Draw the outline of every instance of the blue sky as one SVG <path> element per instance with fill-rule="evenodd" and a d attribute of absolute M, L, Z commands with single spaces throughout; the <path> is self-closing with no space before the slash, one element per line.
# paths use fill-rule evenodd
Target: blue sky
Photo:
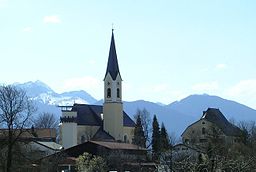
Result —
<path fill-rule="evenodd" d="M 110 43 L 112 23 L 114 23 L 117 53 L 124 86 L 123 92 L 124 100 L 132 100 L 143 99 L 155 102 L 169 103 L 192 94 L 201 94 L 206 93 L 237 101 L 251 107 L 256 108 L 256 27 L 256 1 L 218 0 L 184 1 L 180 0 L 174 1 L 127 0 L 121 1 L 108 0 L 94 1 L 79 0 L 73 1 L 69 0 L 0 0 L 0 55 L 1 59 L 0 76 L 0 82 L 6 84 L 30 81 L 41 80 L 58 92 L 83 89 L 99 100 L 103 97 L 103 78 L 105 73 Z"/>

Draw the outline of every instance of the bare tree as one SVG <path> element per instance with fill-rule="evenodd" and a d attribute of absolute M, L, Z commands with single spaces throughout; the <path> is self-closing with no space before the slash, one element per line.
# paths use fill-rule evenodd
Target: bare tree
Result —
<path fill-rule="evenodd" d="M 56 118 L 54 114 L 47 112 L 46 112 L 39 114 L 39 115 L 34 121 L 34 127 L 37 128 L 57 128 L 59 123 L 58 119 Z"/>
<path fill-rule="evenodd" d="M 151 117 L 149 112 L 144 108 L 143 110 L 139 109 L 137 109 L 137 113 L 134 116 L 134 117 L 136 120 L 139 115 L 140 115 L 142 127 L 143 127 L 144 132 L 146 140 L 146 147 L 148 148 L 151 144 L 151 138 L 150 136 L 152 131 L 152 127 L 151 126 L 152 122 Z"/>
<path fill-rule="evenodd" d="M 254 121 L 245 122 L 247 121 L 242 121 L 240 122 L 239 122 L 238 126 L 242 131 L 242 140 L 247 146 L 254 147 L 256 143 L 256 122 Z"/>
<path fill-rule="evenodd" d="M 169 135 L 170 145 L 173 146 L 180 142 L 182 142 L 181 138 L 177 137 L 177 136 L 175 132 L 171 132 Z"/>
<path fill-rule="evenodd" d="M 47 156 L 46 156 L 39 161 L 37 161 L 38 165 L 39 165 L 37 171 L 51 172 L 55 171 L 53 172 L 64 170 L 65 172 L 65 168 L 63 169 L 61 168 L 61 164 L 65 163 L 69 158 L 68 153 L 67 155 L 63 149 L 62 151 L 54 153 L 54 154 Z"/>
<path fill-rule="evenodd" d="M 35 110 L 35 108 L 32 103 L 27 96 L 25 91 L 17 88 L 15 86 L 9 85 L 7 86 L 0 86 L 0 122 L 4 128 L 6 130 L 2 130 L 3 138 L 6 143 L 7 147 L 6 152 L 7 150 L 6 157 L 6 166 L 5 171 L 10 172 L 11 170 L 12 165 L 13 161 L 13 152 L 15 145 L 21 136 L 24 131 L 24 128 L 28 127 L 31 124 L 30 121 L 32 115 Z"/>

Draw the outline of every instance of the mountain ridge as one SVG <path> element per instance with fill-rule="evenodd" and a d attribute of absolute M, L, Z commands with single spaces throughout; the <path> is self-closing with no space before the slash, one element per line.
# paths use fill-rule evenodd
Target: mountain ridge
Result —
<path fill-rule="evenodd" d="M 233 118 L 239 121 L 244 120 L 256 120 L 256 110 L 250 107 L 234 101 L 232 100 L 225 99 L 218 96 L 205 94 L 201 95 L 198 95 L 194 94 L 196 95 L 191 95 L 179 101 L 176 101 L 166 106 L 169 108 L 174 109 L 175 109 L 182 113 L 192 116 L 198 117 L 198 114 L 199 110 L 203 109 L 205 110 L 210 107 L 220 109 L 227 118 L 227 119 L 231 119 Z M 255 115 L 250 115 L 253 114 Z"/>
<path fill-rule="evenodd" d="M 132 118 L 132 120 L 138 109 L 145 109 L 151 114 L 151 119 L 156 114 L 160 123 L 164 122 L 165 125 L 169 133 L 175 132 L 178 136 L 184 131 L 186 127 L 200 118 L 202 114 L 207 108 L 211 107 L 220 109 L 227 119 L 235 119 L 236 121 L 240 121 L 244 120 L 249 121 L 251 120 L 256 121 L 256 110 L 240 103 L 230 100 L 224 99 L 220 97 L 211 95 L 204 94 L 202 95 L 191 95 L 179 101 L 176 101 L 169 104 L 165 105 L 161 103 L 156 103 L 144 100 L 128 101 L 123 101 L 123 106 L 126 113 Z M 31 98 L 36 101 L 39 107 L 39 111 L 49 111 L 55 114 L 59 117 L 61 114 L 60 110 L 56 105 L 73 105 L 73 103 L 95 104 L 102 105 L 103 103 L 103 99 L 97 100 L 84 90 L 76 91 L 65 92 L 58 94 L 47 85 L 40 81 L 30 82 L 20 84 L 15 85 L 26 90 Z"/>

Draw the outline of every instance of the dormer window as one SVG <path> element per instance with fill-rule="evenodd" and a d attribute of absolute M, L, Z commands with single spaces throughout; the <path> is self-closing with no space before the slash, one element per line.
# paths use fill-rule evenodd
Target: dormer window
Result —
<path fill-rule="evenodd" d="M 107 98 L 111 98 L 111 89 L 109 87 L 107 90 Z"/>
<path fill-rule="evenodd" d="M 120 98 L 120 90 L 121 89 L 117 88 L 117 98 Z"/>

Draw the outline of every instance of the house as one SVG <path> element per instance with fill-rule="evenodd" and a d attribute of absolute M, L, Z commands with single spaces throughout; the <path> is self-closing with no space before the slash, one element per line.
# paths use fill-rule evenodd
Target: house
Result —
<path fill-rule="evenodd" d="M 57 152 L 59 152 L 64 148 L 61 145 L 56 143 L 52 141 L 39 141 L 33 140 L 35 141 L 30 141 L 24 144 L 24 148 L 26 148 L 26 150 L 31 150 L 33 152 L 38 154 L 38 156 L 34 156 L 38 159 L 39 159 L 43 157 L 51 155 Z"/>
<path fill-rule="evenodd" d="M 15 166 L 22 171 L 35 171 L 37 165 L 41 158 L 55 154 L 62 151 L 63 149 L 64 148 L 60 145 L 52 141 L 45 141 L 27 140 L 29 141 L 25 141 L 19 142 L 20 151 L 17 157 L 18 158 L 22 158 L 22 160 L 16 165 Z"/>
<path fill-rule="evenodd" d="M 205 148 L 211 142 L 215 139 L 219 140 L 223 143 L 232 144 L 241 141 L 241 137 L 242 131 L 236 126 L 230 123 L 221 112 L 219 109 L 213 108 L 208 108 L 207 111 L 204 111 L 202 116 L 199 120 L 188 126 L 182 134 L 182 139 L 183 143 L 191 146 L 196 147 Z"/>
<path fill-rule="evenodd" d="M 161 153 L 160 160 L 160 164 L 157 165 L 157 172 L 164 172 L 181 171 L 185 171 L 181 169 L 181 164 L 185 163 L 183 162 L 196 163 L 198 160 L 199 156 L 205 157 L 206 156 L 204 152 L 199 149 L 194 148 L 182 143 L 178 143 L 180 144 L 173 145 L 171 149 L 165 152 Z"/>
<path fill-rule="evenodd" d="M 62 112 L 60 128 L 60 142 L 64 148 L 69 148 L 85 142 L 90 140 L 107 141 L 116 141 L 128 143 L 131 143 L 133 138 L 133 132 L 135 124 L 133 120 L 123 111 L 122 92 L 122 80 L 119 68 L 114 38 L 114 34 L 112 29 L 112 35 L 106 72 L 104 78 L 104 101 L 103 106 L 97 105 L 79 104 L 75 104 L 72 106 L 61 106 Z"/>
<path fill-rule="evenodd" d="M 16 137 L 18 136 L 19 140 L 32 141 L 32 140 L 43 141 L 51 141 L 55 142 L 56 140 L 57 134 L 56 129 L 52 128 L 37 128 L 31 127 L 33 128 L 23 128 L 22 130 L 18 129 L 14 129 L 13 133 L 15 138 Z M 8 129 L 3 128 L 1 129 L 0 130 L 0 140 L 6 139 L 8 135 Z"/>
<path fill-rule="evenodd" d="M 174 145 L 172 149 L 172 159 L 173 161 L 177 161 L 181 160 L 185 158 L 191 160 L 189 161 L 193 161 L 196 162 L 199 156 L 199 154 L 203 154 L 206 153 L 201 150 L 182 143 L 180 143 L 175 145 Z"/>
<path fill-rule="evenodd" d="M 133 144 L 120 142 L 108 141 L 93 141 L 91 140 L 75 146 L 71 147 L 53 155 L 43 158 L 41 164 L 47 164 L 48 171 L 50 171 L 52 167 L 51 163 L 52 162 L 58 161 L 58 170 L 64 170 L 75 171 L 75 165 L 78 157 L 85 152 L 95 155 L 103 157 L 108 163 L 108 167 L 114 171 L 122 169 L 121 171 L 136 171 L 139 169 L 144 169 L 147 171 L 155 171 L 155 163 L 150 162 L 146 159 L 147 149 L 138 146 Z M 43 166 L 44 168 L 47 166 Z"/>
<path fill-rule="evenodd" d="M 50 128 L 35 128 L 31 127 L 33 128 L 15 129 L 12 131 L 13 135 L 13 139 L 17 139 L 13 145 L 13 162 L 12 166 L 14 169 L 18 169 L 26 171 L 33 171 L 35 168 L 35 162 L 43 157 L 51 155 L 62 150 L 62 146 L 56 143 L 55 144 L 56 136 L 56 129 Z M 8 146 L 6 142 L 8 138 L 8 129 L 0 129 L 0 152 L 1 150 L 0 157 L 1 161 L 0 162 L 0 169 L 4 168 L 6 164 L 4 163 L 7 161 L 6 157 L 6 153 L 8 150 Z"/>

